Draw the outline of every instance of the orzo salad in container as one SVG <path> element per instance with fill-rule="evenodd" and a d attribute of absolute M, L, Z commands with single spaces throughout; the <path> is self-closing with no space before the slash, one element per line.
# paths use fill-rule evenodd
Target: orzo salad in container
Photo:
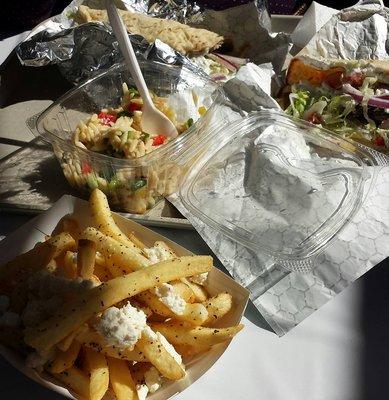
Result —
<path fill-rule="evenodd" d="M 196 74 L 183 67 L 172 66 L 150 61 L 143 61 L 140 65 L 155 106 L 173 122 L 179 134 L 177 138 L 171 138 L 161 134 L 152 134 L 142 131 L 140 123 L 142 112 L 142 100 L 130 76 L 124 65 L 119 64 L 67 93 L 41 114 L 33 123 L 33 132 L 51 143 L 67 180 L 73 187 L 87 194 L 97 187 L 106 194 L 112 207 L 119 211 L 143 214 L 153 207 L 162 197 L 171 194 L 176 190 L 183 169 L 178 156 L 198 141 L 204 127 L 199 120 L 214 106 L 214 99 L 221 89 L 211 81 Z"/>

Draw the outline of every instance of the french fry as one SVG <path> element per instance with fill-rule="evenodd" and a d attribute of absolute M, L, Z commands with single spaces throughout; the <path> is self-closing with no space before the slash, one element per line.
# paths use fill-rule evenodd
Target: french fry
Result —
<path fill-rule="evenodd" d="M 80 333 L 76 338 L 81 344 L 105 355 L 110 357 L 117 358 L 129 361 L 146 361 L 144 354 L 140 350 L 132 349 L 121 349 L 115 346 L 110 346 L 106 341 L 104 337 L 100 335 L 97 331 L 87 330 Z"/>
<path fill-rule="evenodd" d="M 203 304 L 206 308 L 208 312 L 208 317 L 206 321 L 205 320 L 205 325 L 209 325 L 215 322 L 221 318 L 225 315 L 231 310 L 232 306 L 232 296 L 228 293 L 221 293 L 206 300 Z"/>
<path fill-rule="evenodd" d="M 54 236 L 64 232 L 68 233 L 72 236 L 75 241 L 77 241 L 81 232 L 78 222 L 74 219 L 68 216 L 64 216 L 59 222 L 55 228 L 52 234 L 52 236 Z"/>
<path fill-rule="evenodd" d="M 53 316 L 34 327 L 25 331 L 25 342 L 32 347 L 40 351 L 49 349 L 68 335 L 74 330 L 96 314 L 103 311 L 107 308 L 127 298 L 134 296 L 157 285 L 184 277 L 209 271 L 212 267 L 212 257 L 208 256 L 186 256 L 173 260 L 165 261 L 134 272 L 124 276 L 113 279 L 87 291 L 82 292 L 72 300 L 63 304 L 60 308 Z"/>
<path fill-rule="evenodd" d="M 55 246 L 48 242 L 42 242 L 44 243 L 39 243 L 31 250 L 17 257 L 0 268 L 0 293 L 10 293 L 14 287 L 24 281 L 27 276 L 36 271 L 41 270 L 46 267 L 54 256 L 57 250 Z"/>
<path fill-rule="evenodd" d="M 96 249 L 96 243 L 87 239 L 79 239 L 78 243 L 77 266 L 78 272 L 80 276 L 84 279 L 90 279 L 93 274 L 95 265 Z"/>
<path fill-rule="evenodd" d="M 105 266 L 106 261 L 105 260 L 104 256 L 99 252 L 97 250 L 95 260 L 96 265 L 101 266 Z"/>
<path fill-rule="evenodd" d="M 144 333 L 143 333 L 135 346 L 135 348 L 141 351 L 145 356 L 150 363 L 154 365 L 157 370 L 165 377 L 172 380 L 179 380 L 185 376 L 185 371 L 182 367 L 163 346 L 156 335 L 153 339 Z"/>
<path fill-rule="evenodd" d="M 81 346 L 79 342 L 73 341 L 68 349 L 64 352 L 58 349 L 55 359 L 49 364 L 48 370 L 53 373 L 60 373 L 72 367 L 79 353 Z"/>
<path fill-rule="evenodd" d="M 82 371 L 76 367 L 72 367 L 67 370 L 60 373 L 52 373 L 52 375 L 67 386 L 71 388 L 74 392 L 81 396 L 85 399 L 88 399 L 90 391 L 89 386 L 90 384 L 88 376 Z"/>
<path fill-rule="evenodd" d="M 122 273 L 128 273 L 148 266 L 150 263 L 148 259 L 142 255 L 134 251 L 134 249 L 126 246 L 111 237 L 105 235 L 93 227 L 89 227 L 84 230 L 81 236 L 82 239 L 87 239 L 95 242 L 96 248 L 105 258 L 108 267 L 117 266 Z"/>
<path fill-rule="evenodd" d="M 210 350 L 212 346 L 198 346 L 200 345 L 195 346 L 181 345 L 178 344 L 174 345 L 175 350 L 182 356 L 185 357 L 192 357 L 202 353 L 204 353 Z"/>
<path fill-rule="evenodd" d="M 71 345 L 78 335 L 88 330 L 88 326 L 87 325 L 83 325 L 78 328 L 72 332 L 65 338 L 56 345 L 57 348 L 64 352 L 68 350 Z"/>
<path fill-rule="evenodd" d="M 89 348 L 85 348 L 85 355 L 86 363 L 90 376 L 90 400 L 101 400 L 107 391 L 109 386 L 109 371 L 107 362 L 105 356 Z"/>
<path fill-rule="evenodd" d="M 115 394 L 117 400 L 138 400 L 136 388 L 130 370 L 126 361 L 121 360 L 113 358 L 107 358 L 109 370 L 110 382 L 113 390 Z"/>
<path fill-rule="evenodd" d="M 137 297 L 140 301 L 146 304 L 155 313 L 166 317 L 173 318 L 184 321 L 194 325 L 202 325 L 208 318 L 208 313 L 204 305 L 196 303 L 194 304 L 187 303 L 184 310 L 183 310 L 182 314 L 176 314 L 165 305 L 160 300 L 157 296 L 149 291 L 140 293 Z"/>
<path fill-rule="evenodd" d="M 219 328 L 195 327 L 185 326 L 181 323 L 169 322 L 171 323 L 152 323 L 151 325 L 152 329 L 159 332 L 165 336 L 169 342 L 175 345 L 202 346 L 211 346 L 232 339 L 243 327 L 243 325 L 239 325 L 227 328 Z"/>
<path fill-rule="evenodd" d="M 204 302 L 208 298 L 208 294 L 205 289 L 205 288 L 197 284 L 192 282 L 186 278 L 181 278 L 181 282 L 189 289 L 191 294 L 181 287 L 176 288 L 179 290 L 180 294 L 188 303 L 197 302 Z M 155 247 L 160 247 L 166 250 L 171 256 L 173 258 L 177 257 L 174 251 L 163 241 L 156 241 L 154 244 Z M 187 301 L 188 295 L 190 297 Z"/>
<path fill-rule="evenodd" d="M 47 240 L 47 244 L 48 243 L 56 248 L 53 258 L 56 258 L 67 251 L 75 251 L 76 249 L 76 243 L 72 236 L 68 233 L 64 232 L 54 236 Z"/>
<path fill-rule="evenodd" d="M 96 263 L 95 266 L 94 270 L 94 274 L 101 280 L 99 281 L 105 282 L 109 280 L 113 277 L 108 268 L 103 265 Z"/>
<path fill-rule="evenodd" d="M 75 263 L 74 258 L 75 253 L 71 251 L 67 251 L 63 257 L 62 268 L 57 269 L 61 274 L 63 276 L 68 279 L 76 279 L 77 275 L 77 264 Z"/>
<path fill-rule="evenodd" d="M 147 371 L 152 367 L 152 364 L 148 362 L 138 362 L 131 366 L 130 367 L 131 374 L 135 382 L 139 383 L 144 382 L 144 376 Z"/>
<path fill-rule="evenodd" d="M 155 247 L 159 247 L 162 248 L 169 253 L 170 253 L 172 259 L 173 258 L 177 257 L 177 256 L 173 250 L 163 241 L 156 241 L 154 244 Z"/>
<path fill-rule="evenodd" d="M 201 302 L 201 303 L 207 300 L 208 296 L 206 289 L 202 286 L 190 281 L 186 278 L 181 278 L 181 281 L 187 285 L 192 291 L 195 297 L 195 301 L 197 302 Z"/>
<path fill-rule="evenodd" d="M 96 188 L 92 193 L 89 200 L 90 207 L 93 218 L 99 230 L 106 235 L 113 238 L 122 244 L 130 248 L 137 253 L 141 255 L 141 249 L 132 242 L 120 229 L 116 224 L 112 216 L 106 196 L 103 192 Z"/>
<path fill-rule="evenodd" d="M 181 281 L 170 282 L 174 289 L 174 292 L 181 296 L 187 303 L 194 303 L 196 299 L 194 294 L 192 290 L 185 283 Z"/>

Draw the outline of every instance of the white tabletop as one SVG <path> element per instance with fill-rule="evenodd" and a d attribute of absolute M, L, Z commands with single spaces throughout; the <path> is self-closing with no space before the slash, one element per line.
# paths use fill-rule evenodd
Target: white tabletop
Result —
<path fill-rule="evenodd" d="M 266 325 L 250 305 L 243 321 L 246 326 L 211 370 L 176 398 L 184 400 L 252 399 L 281 400 L 341 400 L 384 399 L 389 397 L 389 347 L 386 342 L 389 335 L 389 270 L 383 265 L 372 270 L 282 338 L 264 329 Z M 0 358 L 0 399 L 56 400 L 60 397 L 26 378 Z M 195 232 L 160 228 L 156 230 L 198 254 L 210 254 L 209 248 Z M 0 236 L 5 236 L 28 220 L 31 216 L 0 214 Z M 6 130 L 14 140 L 29 140 L 31 136 L 24 127 L 14 131 Z M 0 144 L 0 155 L 10 151 Z"/>

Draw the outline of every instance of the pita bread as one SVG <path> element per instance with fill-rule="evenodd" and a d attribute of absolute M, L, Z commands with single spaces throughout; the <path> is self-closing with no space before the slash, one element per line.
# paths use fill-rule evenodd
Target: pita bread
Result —
<path fill-rule="evenodd" d="M 308 82 L 314 86 L 320 85 L 328 79 L 336 78 L 337 75 L 342 75 L 344 71 L 350 71 L 356 69 L 363 69 L 369 71 L 369 76 L 371 75 L 377 77 L 380 82 L 389 83 L 389 60 L 348 60 L 340 59 L 336 60 L 328 59 L 317 59 L 305 56 L 292 59 L 288 68 L 286 80 L 288 84 L 298 83 L 302 81 Z"/>
<path fill-rule="evenodd" d="M 153 43 L 157 38 L 182 54 L 192 56 L 205 54 L 219 47 L 223 41 L 223 37 L 213 32 L 203 29 L 192 28 L 176 21 L 151 17 L 146 15 L 127 11 L 119 10 L 120 14 L 129 33 L 142 35 L 149 43 Z M 103 10 L 92 9 L 86 6 L 80 5 L 75 16 L 76 22 L 83 23 L 97 21 L 108 22 L 107 12 Z"/>

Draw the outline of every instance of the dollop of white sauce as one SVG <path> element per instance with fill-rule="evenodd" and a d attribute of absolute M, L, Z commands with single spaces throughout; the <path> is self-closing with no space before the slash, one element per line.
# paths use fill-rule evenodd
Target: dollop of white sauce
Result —
<path fill-rule="evenodd" d="M 102 315 L 100 321 L 95 325 L 96 330 L 104 336 L 109 344 L 122 348 L 133 348 L 140 337 L 143 330 L 147 327 L 146 322 L 147 318 L 144 312 L 134 307 L 129 303 L 122 308 L 112 307 L 108 308 Z"/>
<path fill-rule="evenodd" d="M 163 283 L 162 285 L 152 289 L 152 292 L 159 298 L 161 302 L 165 305 L 174 313 L 178 315 L 182 315 L 184 311 L 186 306 L 186 302 L 181 296 L 174 292 L 173 286 L 167 283 Z"/>

